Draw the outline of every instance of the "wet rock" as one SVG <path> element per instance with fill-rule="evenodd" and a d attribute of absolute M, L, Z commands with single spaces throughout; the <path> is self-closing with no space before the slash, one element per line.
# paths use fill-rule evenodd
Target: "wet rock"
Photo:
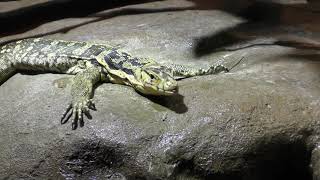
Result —
<path fill-rule="evenodd" d="M 197 66 L 203 66 L 220 62 L 230 67 L 243 57 L 242 62 L 228 73 L 190 78 L 179 82 L 180 95 L 171 97 L 149 97 L 138 94 L 130 87 L 112 84 L 102 84 L 95 90 L 96 111 L 91 112 L 93 119 L 85 121 L 85 127 L 71 131 L 71 124 L 61 125 L 59 119 L 70 100 L 69 87 L 57 88 L 52 84 L 58 79 L 67 77 L 67 75 L 49 74 L 34 75 L 18 74 L 11 78 L 0 87 L 0 145 L 0 178 L 15 179 L 19 178 L 26 179 L 46 178 L 57 179 L 283 179 L 312 179 L 312 172 L 318 177 L 319 154 L 315 148 L 319 142 L 320 95 L 319 52 L 312 50 L 299 50 L 292 48 L 277 46 L 252 46 L 235 51 L 219 52 L 210 51 L 200 56 L 193 56 L 198 40 L 226 28 L 242 23 L 243 19 L 219 10 L 174 10 L 170 7 L 180 7 L 182 2 L 186 9 L 193 7 L 193 3 L 180 1 L 158 2 L 132 6 L 130 8 L 157 9 L 152 14 L 148 11 L 134 15 L 121 16 L 90 23 L 71 30 L 64 34 L 53 34 L 50 38 L 100 41 L 118 45 L 135 55 L 155 58 L 161 62 L 172 62 Z M 48 23 L 23 35 L 26 36 L 59 28 L 63 25 L 87 21 L 86 19 L 67 19 Z M 315 32 L 313 41 L 318 37 Z M 110 10 L 105 13 L 114 12 Z"/>

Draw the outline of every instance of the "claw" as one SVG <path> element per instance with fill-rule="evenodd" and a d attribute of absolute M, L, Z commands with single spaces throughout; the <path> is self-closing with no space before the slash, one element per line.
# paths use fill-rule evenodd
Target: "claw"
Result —
<path fill-rule="evenodd" d="M 68 114 L 72 107 L 72 104 L 69 104 L 64 114 L 62 115 L 61 120 L 61 124 L 63 124 L 67 122 L 71 115 L 69 115 L 66 119 L 67 114 Z M 71 113 L 72 115 L 72 112 Z"/>
<path fill-rule="evenodd" d="M 78 112 L 76 109 L 76 111 L 73 115 L 72 126 L 72 130 L 73 130 L 77 129 L 78 123 Z"/>
<path fill-rule="evenodd" d="M 92 117 L 90 113 L 90 111 L 84 111 L 84 113 L 88 119 L 92 119 Z"/>
<path fill-rule="evenodd" d="M 69 120 L 71 117 L 73 113 L 73 109 L 72 108 L 71 112 L 67 117 L 63 123 L 64 125 L 68 120 L 69 122 Z"/>
<path fill-rule="evenodd" d="M 92 119 L 92 117 L 90 114 L 90 113 L 89 109 L 96 110 L 94 103 L 92 99 L 87 99 L 89 100 L 84 100 L 76 102 L 71 103 L 67 108 L 65 113 L 62 116 L 61 120 L 61 124 L 65 124 L 71 117 L 72 121 L 72 130 L 73 130 L 77 129 L 78 125 L 81 127 L 85 126 L 84 125 L 84 119 L 83 121 L 84 114 L 88 119 Z"/>
<path fill-rule="evenodd" d="M 67 109 L 65 113 L 63 115 L 61 119 L 61 124 L 65 124 L 71 117 L 73 113 L 72 105 L 70 104 Z M 67 117 L 68 112 L 69 114 Z"/>
<path fill-rule="evenodd" d="M 77 116 L 77 125 L 80 117 L 81 110 L 81 106 L 82 105 L 78 106 L 77 111 L 76 118 Z"/>
<path fill-rule="evenodd" d="M 78 111 L 76 107 L 73 108 L 72 119 L 72 130 L 73 130 L 77 129 L 78 123 Z"/>
<path fill-rule="evenodd" d="M 80 127 L 83 127 L 84 125 L 83 116 L 83 112 L 82 110 L 79 114 L 79 121 Z"/>
<path fill-rule="evenodd" d="M 88 105 L 87 104 L 84 108 L 83 106 L 83 111 L 82 115 L 83 117 L 83 113 L 88 119 L 92 119 L 92 117 L 90 113 Z"/>
<path fill-rule="evenodd" d="M 72 123 L 72 130 L 76 130 L 77 128 L 77 124 L 76 123 Z"/>
<path fill-rule="evenodd" d="M 91 109 L 95 111 L 97 110 L 95 104 L 95 103 L 91 98 L 88 103 L 89 110 L 90 109 Z"/>

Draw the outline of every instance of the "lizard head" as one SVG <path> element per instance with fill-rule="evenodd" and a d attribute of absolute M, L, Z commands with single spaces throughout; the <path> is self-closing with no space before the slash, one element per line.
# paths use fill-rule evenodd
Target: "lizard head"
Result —
<path fill-rule="evenodd" d="M 135 85 L 135 89 L 144 94 L 155 95 L 162 95 L 169 96 L 177 93 L 178 91 L 178 86 L 177 82 L 173 77 L 172 71 L 169 69 L 163 66 L 149 66 L 145 67 L 139 68 L 135 71 L 135 78 L 140 82 L 139 85 Z"/>

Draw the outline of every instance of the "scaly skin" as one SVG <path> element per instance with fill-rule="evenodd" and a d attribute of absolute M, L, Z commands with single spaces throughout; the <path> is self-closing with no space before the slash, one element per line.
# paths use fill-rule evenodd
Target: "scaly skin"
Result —
<path fill-rule="evenodd" d="M 20 71 L 45 72 L 50 72 L 70 74 L 74 75 L 71 91 L 72 97 L 72 101 L 63 115 L 61 119 L 62 124 L 66 123 L 72 115 L 72 129 L 76 129 L 79 121 L 81 127 L 83 124 L 83 114 L 89 115 L 89 108 L 94 109 L 94 104 L 91 98 L 94 85 L 99 82 L 109 82 L 127 85 L 144 94 L 157 95 L 165 95 L 167 96 L 176 94 L 178 88 L 176 79 L 186 78 L 188 77 L 218 73 L 222 71 L 229 72 L 227 68 L 221 65 L 208 67 L 207 69 L 187 67 L 187 66 L 171 64 L 162 65 L 150 59 L 133 57 L 127 53 L 104 44 L 98 44 L 87 42 L 83 42 L 56 40 L 38 38 L 34 39 L 27 39 L 11 43 L 4 46 L 0 47 L 0 85 L 8 79 L 15 73 Z"/>
<path fill-rule="evenodd" d="M 16 72 L 15 69 L 10 62 L 7 57 L 8 56 L 6 56 L 2 54 L 0 54 L 0 85 L 13 75 Z"/>

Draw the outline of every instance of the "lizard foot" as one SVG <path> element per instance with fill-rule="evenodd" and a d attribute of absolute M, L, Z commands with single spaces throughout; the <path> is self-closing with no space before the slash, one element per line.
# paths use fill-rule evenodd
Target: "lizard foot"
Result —
<path fill-rule="evenodd" d="M 77 129 L 78 125 L 79 122 L 81 128 L 84 126 L 83 115 L 84 113 L 88 119 L 92 119 L 92 117 L 90 114 L 89 109 L 94 110 L 96 110 L 96 108 L 93 100 L 91 99 L 85 99 L 87 100 L 82 100 L 75 103 L 70 103 L 65 112 L 62 116 L 61 119 L 61 124 L 65 124 L 71 117 L 72 115 L 72 130 L 73 130 Z"/>

